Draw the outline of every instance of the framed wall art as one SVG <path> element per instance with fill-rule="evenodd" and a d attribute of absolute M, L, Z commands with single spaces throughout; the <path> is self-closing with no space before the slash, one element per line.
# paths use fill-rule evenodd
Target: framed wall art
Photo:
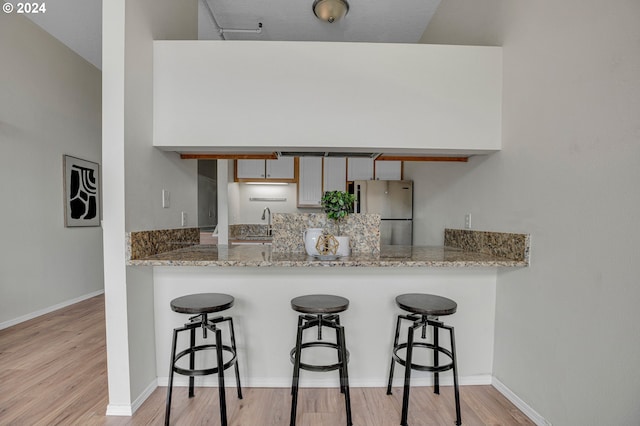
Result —
<path fill-rule="evenodd" d="M 99 164 L 67 155 L 63 155 L 64 185 L 65 227 L 87 227 L 100 226 L 100 196 L 99 173 Z"/>

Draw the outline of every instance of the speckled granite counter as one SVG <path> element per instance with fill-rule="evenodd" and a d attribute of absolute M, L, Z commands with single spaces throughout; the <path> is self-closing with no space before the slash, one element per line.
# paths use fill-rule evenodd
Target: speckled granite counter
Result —
<path fill-rule="evenodd" d="M 484 253 L 464 251 L 456 248 L 407 246 L 383 246 L 379 255 L 365 254 L 357 254 L 331 261 L 321 261 L 302 253 L 290 253 L 274 252 L 270 246 L 226 246 L 198 245 L 130 261 L 130 265 L 161 266 L 206 266 L 229 267 L 516 267 L 527 266 L 526 262 L 499 257 Z"/>
<path fill-rule="evenodd" d="M 239 267 L 433 267 L 521 267 L 529 265 L 530 249 L 530 236 L 526 234 L 518 234 L 467 230 L 445 229 L 444 236 L 445 247 L 405 246 L 384 246 L 379 249 L 371 246 L 369 251 L 352 251 L 351 256 L 329 261 L 321 261 L 297 250 L 283 251 L 268 245 L 232 245 L 228 246 L 198 245 L 193 240 L 197 240 L 197 229 L 185 229 L 176 230 L 145 231 L 132 233 L 127 236 L 128 242 L 126 261 L 128 265 L 153 266 L 206 266 Z"/>

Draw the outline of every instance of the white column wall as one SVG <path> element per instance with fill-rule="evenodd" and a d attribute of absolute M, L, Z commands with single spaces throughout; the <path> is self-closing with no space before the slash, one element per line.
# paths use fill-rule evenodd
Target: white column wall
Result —
<path fill-rule="evenodd" d="M 169 304 L 173 298 L 188 294 L 204 292 L 219 292 L 231 294 L 236 298 L 236 305 L 224 314 L 233 316 L 236 330 L 241 373 L 247 387 L 290 387 L 292 366 L 289 360 L 289 351 L 295 345 L 297 313 L 290 308 L 290 300 L 299 295 L 319 293 L 340 295 L 350 300 L 349 309 L 341 314 L 341 323 L 345 326 L 347 343 L 351 356 L 349 371 L 352 386 L 386 386 L 396 316 L 400 312 L 393 301 L 398 294 L 409 292 L 427 292 L 449 297 L 458 302 L 458 313 L 440 319 L 455 326 L 459 373 L 463 384 L 487 384 L 491 382 L 493 358 L 495 291 L 496 270 L 491 268 L 456 269 L 398 268 L 219 268 L 193 267 L 154 267 L 157 374 L 161 385 L 167 381 L 172 329 L 185 323 L 188 316 L 171 311 Z M 301 386 L 338 386 L 337 374 L 302 374 Z M 415 372 L 416 383 L 430 383 L 430 374 Z M 233 370 L 227 370 L 227 385 L 233 385 Z M 395 376 L 400 384 L 403 368 L 397 367 Z M 451 383 L 451 373 L 444 373 L 442 383 Z M 214 377 L 203 380 L 206 385 L 216 385 Z M 223 332 L 228 339 L 227 329 L 223 327 Z M 177 383 L 186 384 L 179 377 Z M 328 358 L 332 353 L 323 352 Z M 326 336 L 334 336 L 329 330 Z"/>
<path fill-rule="evenodd" d="M 153 122 L 153 39 L 195 38 L 197 19 L 196 3 L 142 0 L 103 2 L 104 129 L 103 148 L 105 183 L 105 263 L 105 279 L 109 401 L 108 414 L 130 415 L 156 386 L 154 358 L 153 289 L 151 268 L 125 268 L 125 231 L 181 227 L 181 212 L 185 211 L 189 219 L 187 225 L 197 223 L 197 178 L 196 161 L 182 161 L 177 154 L 161 152 L 152 146 Z M 162 209 L 162 188 L 171 192 L 171 207 Z"/>

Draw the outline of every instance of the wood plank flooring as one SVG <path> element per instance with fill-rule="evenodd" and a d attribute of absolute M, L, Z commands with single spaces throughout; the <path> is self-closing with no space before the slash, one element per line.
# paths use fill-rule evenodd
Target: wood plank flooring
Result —
<path fill-rule="evenodd" d="M 132 417 L 106 417 L 105 412 L 108 404 L 104 317 L 104 296 L 99 296 L 4 330 L 0 330 L 0 425 L 99 425 L 114 426 L 163 424 L 166 388 L 157 388 Z M 244 400 L 237 400 L 234 388 L 227 388 L 229 426 L 282 426 L 289 424 L 290 389 L 274 388 L 243 388 Z M 462 386 L 461 391 L 463 425 L 534 425 L 527 417 L 491 386 Z M 395 387 L 393 396 L 387 396 L 384 388 L 351 388 L 354 426 L 390 426 L 399 424 L 402 399 L 401 389 Z M 337 426 L 345 424 L 344 399 L 338 389 L 312 389 L 302 388 L 299 393 L 298 426 Z M 455 420 L 452 387 L 442 387 L 440 396 L 434 395 L 431 388 L 417 387 L 412 389 L 410 404 L 409 421 L 410 426 L 432 426 L 453 425 Z M 172 409 L 172 425 L 219 425 L 217 388 L 197 388 L 195 398 L 188 399 L 186 388 L 175 388 Z"/>

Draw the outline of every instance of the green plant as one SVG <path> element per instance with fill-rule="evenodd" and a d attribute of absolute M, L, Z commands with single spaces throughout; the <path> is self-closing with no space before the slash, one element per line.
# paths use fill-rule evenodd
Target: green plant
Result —
<path fill-rule="evenodd" d="M 330 219 L 335 220 L 338 227 L 338 235 L 340 232 L 340 222 L 345 219 L 352 210 L 355 199 L 354 195 L 344 191 L 326 191 L 321 200 L 321 204 L 329 220 Z"/>

